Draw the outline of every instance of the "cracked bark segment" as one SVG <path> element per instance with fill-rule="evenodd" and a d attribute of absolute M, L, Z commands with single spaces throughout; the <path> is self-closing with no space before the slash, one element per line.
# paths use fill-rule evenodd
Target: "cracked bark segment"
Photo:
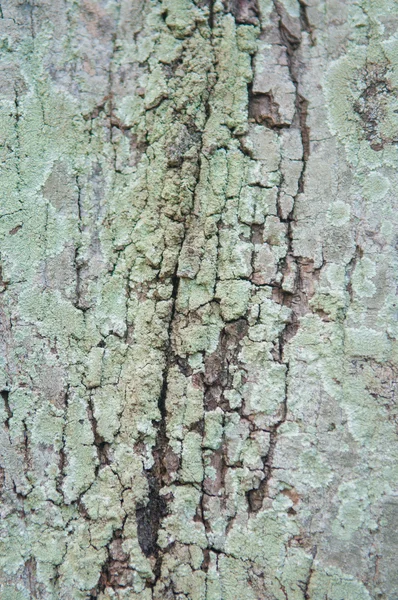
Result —
<path fill-rule="evenodd" d="M 247 599 L 389 598 L 395 592 L 394 535 L 397 448 L 394 391 L 397 370 L 395 157 L 396 11 L 387 0 L 359 5 L 326 0 L 194 3 L 190 0 L 77 2 L 43 1 L 33 4 L 9 3 L 1 9 L 0 30 L 3 46 L 0 114 L 3 160 L 0 226 L 1 264 L 0 459 L 1 463 L 0 594 L 7 598 L 141 599 L 188 598 L 192 600 Z"/>

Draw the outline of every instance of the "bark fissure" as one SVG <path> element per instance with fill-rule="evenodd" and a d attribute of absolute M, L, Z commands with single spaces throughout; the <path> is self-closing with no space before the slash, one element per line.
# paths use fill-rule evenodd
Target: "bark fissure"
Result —
<path fill-rule="evenodd" d="M 158 407 L 160 415 L 160 420 L 157 427 L 157 434 L 155 446 L 152 452 L 154 461 L 153 467 L 145 473 L 149 486 L 148 502 L 143 506 L 138 505 L 136 511 L 138 541 L 145 556 L 155 556 L 154 581 L 150 583 L 153 588 L 156 584 L 161 574 L 162 556 L 162 551 L 157 542 L 160 527 L 167 510 L 166 500 L 161 496 L 160 491 L 167 481 L 167 470 L 165 466 L 165 455 L 168 447 L 167 426 L 167 397 L 169 369 L 175 361 L 172 348 L 172 334 L 180 279 L 177 274 L 178 264 L 178 258 L 175 272 L 172 279 L 171 307 L 167 335 L 167 341 L 165 349 L 166 363 L 163 371 L 161 388 L 158 400 Z"/>
<path fill-rule="evenodd" d="M 7 415 L 7 417 L 5 421 L 4 422 L 6 428 L 9 429 L 10 418 L 11 419 L 13 415 L 10 405 L 9 400 L 9 391 L 7 390 L 1 390 L 0 394 L 3 400 L 4 404 L 5 411 Z"/>

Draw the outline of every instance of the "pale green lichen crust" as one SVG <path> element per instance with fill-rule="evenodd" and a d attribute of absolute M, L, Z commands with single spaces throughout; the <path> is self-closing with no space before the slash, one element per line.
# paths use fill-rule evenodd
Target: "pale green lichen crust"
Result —
<path fill-rule="evenodd" d="M 396 386 L 398 366 L 397 235 L 398 143 L 398 10 L 395 0 L 209 0 L 39 0 L 25 3 L 10 0 L 0 7 L 0 142 L 0 258 L 1 262 L 0 451 L 1 478 L 0 597 L 5 600 L 168 600 L 393 600 L 397 593 L 398 458 Z"/>

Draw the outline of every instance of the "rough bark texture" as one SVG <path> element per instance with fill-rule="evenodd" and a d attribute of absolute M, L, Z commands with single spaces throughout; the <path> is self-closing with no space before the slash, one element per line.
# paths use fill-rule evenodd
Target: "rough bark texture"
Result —
<path fill-rule="evenodd" d="M 394 600 L 398 593 L 398 460 L 396 384 L 398 365 L 397 253 L 398 125 L 398 9 L 395 0 L 199 0 L 6 0 L 0 11 L 1 273 L 0 456 L 1 460 L 0 591 L 1 599 L 258 600 Z"/>

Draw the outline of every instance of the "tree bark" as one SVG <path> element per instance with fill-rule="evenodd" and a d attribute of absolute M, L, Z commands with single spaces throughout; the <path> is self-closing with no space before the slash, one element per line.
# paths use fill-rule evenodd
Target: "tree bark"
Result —
<path fill-rule="evenodd" d="M 394 0 L 35 0 L 7 0 L 0 9 L 1 266 L 0 457 L 1 462 L 0 595 L 2 599 L 249 600 L 394 600 L 398 592 L 398 460 L 396 384 L 398 364 L 397 254 L 398 124 L 398 9 Z"/>

